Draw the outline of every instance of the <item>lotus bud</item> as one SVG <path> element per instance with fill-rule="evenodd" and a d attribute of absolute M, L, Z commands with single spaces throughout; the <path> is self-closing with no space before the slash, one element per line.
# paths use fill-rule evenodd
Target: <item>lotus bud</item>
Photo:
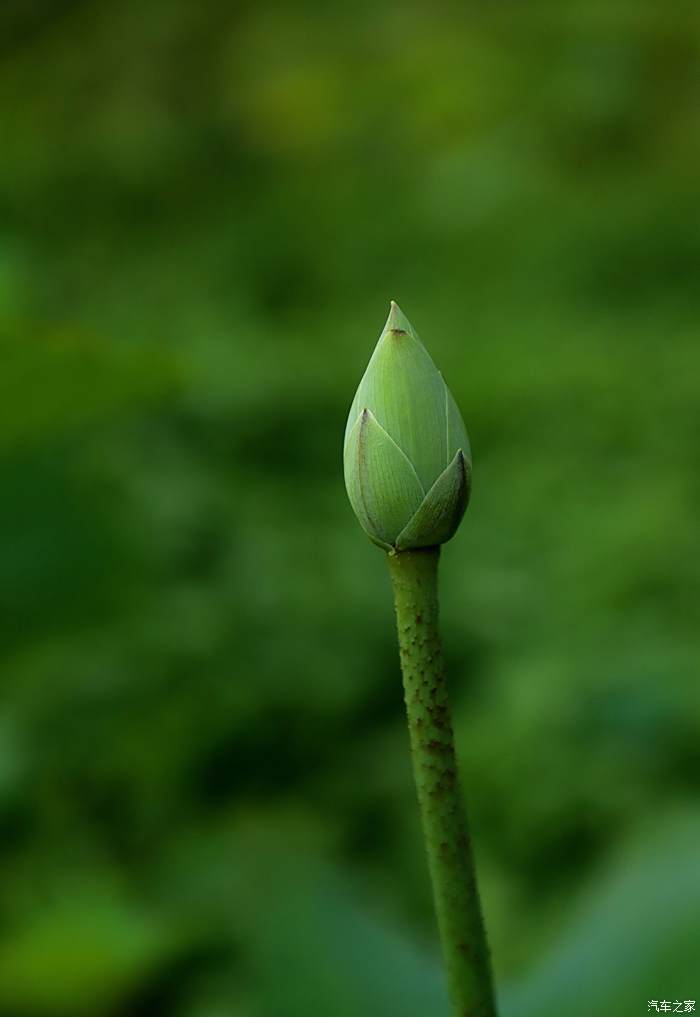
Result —
<path fill-rule="evenodd" d="M 441 375 L 408 319 L 392 300 L 389 316 L 353 400 L 346 428 L 344 446 L 344 474 L 348 498 L 361 525 L 373 542 L 390 552 L 440 545 L 455 534 L 470 498 L 471 454 L 466 428 L 456 404 Z"/>

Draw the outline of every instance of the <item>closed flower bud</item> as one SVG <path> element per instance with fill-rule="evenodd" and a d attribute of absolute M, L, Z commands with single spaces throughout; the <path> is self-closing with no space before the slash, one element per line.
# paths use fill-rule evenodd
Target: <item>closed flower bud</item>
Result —
<path fill-rule="evenodd" d="M 445 543 L 454 535 L 468 503 L 470 489 L 471 455 L 466 429 L 454 399 L 417 334 L 396 304 L 392 302 L 389 316 L 352 403 L 345 434 L 344 469 L 346 487 L 353 510 L 370 539 L 388 551 L 428 547 Z"/>

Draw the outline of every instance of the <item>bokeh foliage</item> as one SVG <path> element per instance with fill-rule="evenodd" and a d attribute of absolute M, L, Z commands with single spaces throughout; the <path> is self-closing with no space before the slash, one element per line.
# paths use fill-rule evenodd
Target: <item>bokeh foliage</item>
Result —
<path fill-rule="evenodd" d="M 458 738 L 505 1017 L 645 1013 L 647 999 L 697 997 L 697 933 L 699 576 L 698 221 L 700 23 L 695 3 L 361 4 L 5 0 L 0 15 L 0 374 L 2 707 L 0 711 L 0 1010 L 2 1017 L 393 1017 L 445 1012 L 430 899 L 415 812 L 385 562 L 359 531 L 345 498 L 339 457 L 347 408 L 393 296 L 430 347 L 465 415 L 474 450 L 474 496 L 461 533 L 443 553 L 443 611 Z"/>

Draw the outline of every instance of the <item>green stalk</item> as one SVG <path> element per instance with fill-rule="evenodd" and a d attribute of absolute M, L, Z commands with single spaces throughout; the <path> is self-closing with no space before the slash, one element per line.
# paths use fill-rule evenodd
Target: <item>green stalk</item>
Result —
<path fill-rule="evenodd" d="M 454 1017 L 496 1017 L 491 969 L 462 794 L 459 785 L 452 727 L 438 623 L 438 573 L 439 546 L 424 549 L 395 552 L 387 555 L 394 593 L 402 673 L 414 773 L 450 996 Z"/>

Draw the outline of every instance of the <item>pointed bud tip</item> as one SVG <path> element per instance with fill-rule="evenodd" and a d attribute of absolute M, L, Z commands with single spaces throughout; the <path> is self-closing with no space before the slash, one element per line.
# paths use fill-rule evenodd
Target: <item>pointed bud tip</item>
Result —
<path fill-rule="evenodd" d="M 394 300 L 391 300 L 389 315 L 386 322 L 384 330 L 385 331 L 401 334 L 412 334 L 412 328 L 408 320 Z"/>

